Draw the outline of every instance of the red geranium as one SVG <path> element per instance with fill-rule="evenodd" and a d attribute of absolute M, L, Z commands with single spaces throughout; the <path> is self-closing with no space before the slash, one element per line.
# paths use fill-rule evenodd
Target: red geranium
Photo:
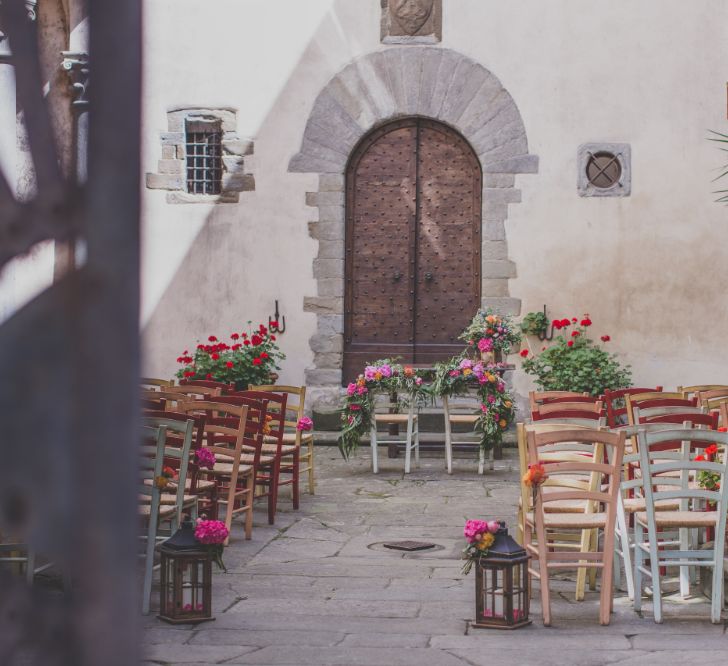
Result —
<path fill-rule="evenodd" d="M 242 347 L 243 346 L 239 343 L 236 343 L 230 348 L 234 351 L 236 351 Z"/>
<path fill-rule="evenodd" d="M 567 346 L 569 347 L 573 347 L 574 342 L 572 341 L 574 340 L 570 340 L 567 342 Z"/>
<path fill-rule="evenodd" d="M 226 367 L 228 368 L 232 368 L 234 365 L 235 364 L 231 361 L 227 361 L 226 363 Z"/>
<path fill-rule="evenodd" d="M 270 327 L 273 328 L 278 328 L 279 324 L 277 320 L 275 321 L 271 321 L 270 323 Z"/>
<path fill-rule="evenodd" d="M 562 319 L 561 322 L 562 327 L 567 327 L 571 324 L 570 320 L 565 318 L 566 319 Z"/>
<path fill-rule="evenodd" d="M 238 340 L 240 336 L 236 333 L 232 333 L 234 334 L 231 334 L 231 339 L 236 340 Z"/>
<path fill-rule="evenodd" d="M 212 353 L 211 356 L 212 360 L 219 360 L 219 354 L 215 353 Z"/>
<path fill-rule="evenodd" d="M 266 359 L 270 357 L 269 356 L 266 352 L 262 352 L 260 355 L 261 360 L 262 359 Z"/>
<path fill-rule="evenodd" d="M 243 343 L 245 346 L 249 346 L 251 344 L 250 341 L 250 340 L 245 339 Z"/>
<path fill-rule="evenodd" d="M 603 342 L 607 342 L 611 339 L 609 335 L 603 335 L 602 337 L 601 335 L 601 339 Z"/>
<path fill-rule="evenodd" d="M 552 326 L 557 329 L 560 330 L 562 327 L 562 321 L 560 320 L 553 320 L 552 322 Z"/>
<path fill-rule="evenodd" d="M 252 341 L 253 346 L 258 346 L 263 343 L 263 339 L 259 336 L 254 334 L 251 339 Z"/>
<path fill-rule="evenodd" d="M 209 336 L 208 341 L 212 342 L 216 342 L 217 340 L 218 339 L 214 336 Z"/>
<path fill-rule="evenodd" d="M 580 334 L 580 332 L 576 330 L 574 331 L 572 331 L 571 336 L 574 337 L 578 337 Z"/>
<path fill-rule="evenodd" d="M 253 365 L 257 365 L 255 366 L 261 365 L 262 362 L 260 358 L 254 358 L 252 361 Z"/>
<path fill-rule="evenodd" d="M 520 353 L 520 356 L 524 358 L 528 356 L 529 352 L 527 349 L 523 349 Z"/>
<path fill-rule="evenodd" d="M 592 325 L 592 321 L 587 317 L 586 318 L 581 320 L 580 325 L 586 327 L 590 326 Z"/>
<path fill-rule="evenodd" d="M 183 373 L 185 378 L 192 377 L 196 374 L 194 373 L 196 372 L 188 370 Z"/>
<path fill-rule="evenodd" d="M 207 373 L 205 377 L 207 381 L 208 380 L 212 380 L 213 377 L 211 373 Z"/>

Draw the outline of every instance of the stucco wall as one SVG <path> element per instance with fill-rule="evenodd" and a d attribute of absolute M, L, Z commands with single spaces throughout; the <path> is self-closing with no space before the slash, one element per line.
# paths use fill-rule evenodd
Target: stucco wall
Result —
<path fill-rule="evenodd" d="M 510 258 L 517 265 L 517 277 L 510 281 L 510 295 L 523 300 L 523 313 L 548 305 L 553 316 L 591 315 L 598 333 L 610 333 L 613 347 L 632 363 L 637 382 L 674 384 L 721 380 L 728 370 L 724 355 L 728 315 L 722 303 L 728 253 L 723 242 L 726 208 L 713 202 L 711 178 L 722 156 L 706 139 L 706 128 L 725 129 L 725 82 L 728 48 L 724 35 L 728 6 L 719 0 L 656 0 L 601 2 L 593 0 L 521 0 L 505 3 L 488 0 L 444 0 L 442 46 L 465 54 L 495 74 L 513 97 L 524 119 L 530 152 L 540 157 L 539 174 L 516 177 L 523 203 L 511 206 L 506 224 Z M 146 3 L 145 102 L 143 170 L 154 173 L 161 151 L 158 132 L 166 130 L 166 111 L 183 106 L 237 108 L 238 134 L 255 139 L 255 192 L 242 193 L 236 205 L 167 205 L 163 191 L 144 192 L 144 326 L 148 374 L 170 376 L 178 353 L 209 333 L 225 336 L 249 320 L 266 320 L 278 298 L 289 328 L 280 341 L 288 356 L 281 379 L 299 384 L 314 359 L 307 340 L 316 332 L 315 315 L 303 312 L 303 297 L 316 294 L 312 266 L 318 243 L 308 235 L 307 221 L 315 219 L 315 209 L 305 206 L 305 192 L 318 189 L 317 175 L 288 173 L 289 159 L 299 151 L 304 128 L 316 96 L 331 78 L 355 58 L 387 47 L 379 43 L 379 0 L 247 0 L 211 0 L 203 5 L 192 0 L 151 0 Z M 582 198 L 577 195 L 576 155 L 579 144 L 598 141 L 630 143 L 632 150 L 632 196 L 627 198 Z M 527 390 L 528 379 L 516 373 L 516 389 Z"/>

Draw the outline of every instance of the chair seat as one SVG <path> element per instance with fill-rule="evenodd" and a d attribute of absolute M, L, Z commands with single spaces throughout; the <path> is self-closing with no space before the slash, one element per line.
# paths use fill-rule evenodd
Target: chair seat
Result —
<path fill-rule="evenodd" d="M 300 448 L 294 445 L 288 445 L 284 444 L 281 448 L 281 456 L 289 456 L 295 453 Z M 270 454 L 275 455 L 277 452 L 277 444 L 264 444 L 262 449 L 264 454 Z"/>
<path fill-rule="evenodd" d="M 584 512 L 586 500 L 554 500 L 556 501 L 544 503 L 544 509 L 546 513 L 580 513 Z M 522 507 L 522 502 L 519 497 L 519 507 Z"/>
<path fill-rule="evenodd" d="M 255 457 L 253 453 L 241 453 L 241 463 L 247 465 L 254 465 L 255 461 Z M 215 469 L 217 469 L 219 463 L 226 464 L 231 464 L 233 459 L 231 456 L 216 454 L 216 461 Z M 273 463 L 275 456 L 269 455 L 261 455 L 259 461 L 260 465 L 268 465 Z M 207 474 L 211 473 L 209 469 L 203 470 Z"/>
<path fill-rule="evenodd" d="M 231 476 L 233 469 L 233 463 L 216 462 L 215 466 L 213 470 L 206 470 L 206 474 L 217 476 Z M 253 466 L 248 464 L 241 464 L 239 467 L 239 475 L 242 476 L 253 472 Z"/>
<path fill-rule="evenodd" d="M 177 510 L 175 506 L 164 505 L 159 507 L 159 517 L 165 517 L 170 516 L 175 514 Z M 138 514 L 144 517 L 149 518 L 151 513 L 151 504 L 140 504 L 138 507 Z"/>
<path fill-rule="evenodd" d="M 285 444 L 295 444 L 296 440 L 296 433 L 284 433 L 281 441 Z M 301 443 L 307 443 L 313 440 L 313 434 L 309 432 L 302 432 L 301 437 Z M 267 435 L 264 438 L 264 442 L 267 443 L 275 442 L 277 438 Z"/>
<path fill-rule="evenodd" d="M 409 418 L 409 414 L 374 414 L 374 419 L 376 422 L 389 423 L 407 423 Z M 412 417 L 414 422 L 418 418 L 415 413 Z"/>
<path fill-rule="evenodd" d="M 477 414 L 467 415 L 465 414 L 461 415 L 450 415 L 448 419 L 452 423 L 475 423 L 481 417 Z"/>
<path fill-rule="evenodd" d="M 719 512 L 715 511 L 660 511 L 655 514 L 656 525 L 658 528 L 663 527 L 714 527 L 717 525 Z M 636 520 L 642 525 L 647 526 L 647 515 L 645 512 L 635 513 Z"/>
<path fill-rule="evenodd" d="M 173 493 L 160 493 L 160 502 L 164 505 L 176 504 L 177 500 L 177 496 Z M 183 503 L 186 504 L 196 502 L 198 499 L 197 495 L 186 495 L 183 496 Z M 151 496 L 139 495 L 138 500 L 142 503 L 149 503 L 151 500 Z"/>
<path fill-rule="evenodd" d="M 215 482 L 210 480 L 198 479 L 197 482 L 197 492 L 205 491 L 209 490 L 215 487 Z M 188 478 L 185 482 L 185 490 L 190 490 L 192 481 Z M 173 482 L 169 482 L 167 487 L 171 490 L 176 490 L 177 484 Z M 204 472 L 205 470 L 201 470 Z"/>
<path fill-rule="evenodd" d="M 644 498 L 631 498 L 623 500 L 624 509 L 626 513 L 635 513 L 640 511 L 645 512 L 646 506 Z M 660 511 L 671 510 L 675 510 L 679 509 L 679 500 L 658 500 L 655 504 L 656 510 Z"/>
<path fill-rule="evenodd" d="M 549 513 L 545 515 L 545 527 L 551 529 L 551 528 L 572 529 L 586 529 L 603 528 L 606 524 L 606 513 Z M 526 518 L 527 522 L 531 525 L 534 525 L 533 513 L 529 513 Z"/>

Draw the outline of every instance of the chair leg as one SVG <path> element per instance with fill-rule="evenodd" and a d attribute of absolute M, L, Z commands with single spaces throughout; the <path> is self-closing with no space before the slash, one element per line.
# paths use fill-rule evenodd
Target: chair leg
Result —
<path fill-rule="evenodd" d="M 690 594 L 690 584 L 689 573 L 690 567 L 686 566 L 681 566 L 679 569 L 680 594 L 682 598 L 687 598 Z M 686 528 L 679 528 L 679 534 L 680 550 L 685 551 L 689 550 L 689 530 Z"/>
<path fill-rule="evenodd" d="M 619 533 L 619 548 L 624 567 L 628 598 L 633 601 L 635 594 L 635 585 L 634 585 L 630 543 L 626 516 L 620 502 L 617 509 L 617 529 Z"/>
<path fill-rule="evenodd" d="M 575 597 L 575 601 L 583 601 L 585 597 L 585 592 L 587 572 L 587 568 L 583 566 L 580 566 L 577 571 L 577 575 Z M 587 553 L 591 551 L 591 530 L 581 530 L 580 552 Z M 585 563 L 585 561 L 581 561 L 581 563 Z"/>
<path fill-rule="evenodd" d="M 596 590 L 597 577 L 597 569 L 594 567 L 588 569 L 589 588 L 592 592 Z M 591 530 L 591 552 L 598 552 L 599 550 L 598 539 L 599 537 L 598 530 Z"/>
<path fill-rule="evenodd" d="M 640 612 L 641 608 L 643 588 L 643 573 L 642 569 L 644 561 L 644 553 L 641 546 L 644 542 L 644 531 L 642 526 L 636 519 L 634 522 L 634 535 L 635 541 L 633 579 L 634 590 L 633 605 L 635 612 Z"/>
<path fill-rule="evenodd" d="M 294 452 L 293 459 L 293 474 L 291 486 L 292 488 L 292 502 L 294 511 L 299 509 L 299 495 L 300 489 L 299 485 L 300 465 L 300 449 L 298 449 Z"/>
<path fill-rule="evenodd" d="M 308 456 L 309 462 L 308 477 L 309 493 L 314 496 L 315 492 L 314 465 L 314 443 L 312 438 L 308 444 L 308 448 L 309 452 Z"/>
<path fill-rule="evenodd" d="M 478 469 L 478 474 L 483 476 L 484 472 L 485 453 L 483 448 L 479 446 Z"/>
<path fill-rule="evenodd" d="M 494 471 L 495 455 L 495 446 L 491 448 L 489 456 L 489 469 L 490 471 Z"/>
<path fill-rule="evenodd" d="M 716 533 L 715 538 L 713 568 L 711 603 L 711 622 L 718 625 L 721 621 L 721 612 L 723 604 L 724 578 L 724 540 L 720 538 Z"/>
<path fill-rule="evenodd" d="M 250 540 L 252 536 L 253 520 L 253 505 L 255 489 L 255 473 L 252 471 L 245 481 L 247 490 L 246 500 L 245 505 L 246 509 L 245 524 L 245 539 Z"/>
<path fill-rule="evenodd" d="M 409 474 L 411 467 L 411 458 L 413 435 L 413 424 L 412 415 L 410 412 L 407 423 L 407 428 L 405 446 L 405 468 L 404 470 L 405 474 Z"/>
<path fill-rule="evenodd" d="M 451 424 L 449 418 L 449 409 L 447 397 L 443 397 L 444 426 L 445 432 L 445 452 L 447 473 L 452 475 L 452 445 Z"/>
<path fill-rule="evenodd" d="M 602 554 L 602 561 L 603 565 L 602 572 L 600 596 L 600 624 L 605 625 L 609 625 L 613 602 L 613 571 L 614 559 L 613 555 L 614 551 L 614 528 L 604 535 L 604 548 Z"/>
<path fill-rule="evenodd" d="M 661 576 L 658 555 L 659 551 L 656 534 L 648 534 L 650 555 L 650 564 L 653 600 L 653 610 L 655 623 L 662 623 Z"/>
<path fill-rule="evenodd" d="M 376 474 L 378 473 L 378 450 L 376 425 L 374 424 L 371 429 L 370 439 L 371 441 L 372 468 L 373 473 Z"/>
<path fill-rule="evenodd" d="M 275 523 L 275 516 L 277 509 L 277 499 L 279 486 L 280 464 L 280 460 L 278 457 L 273 463 L 271 467 L 268 501 L 268 521 L 271 526 Z"/>
<path fill-rule="evenodd" d="M 414 426 L 414 435 L 415 457 L 415 466 L 419 469 L 420 461 L 419 436 L 419 419 L 417 414 Z"/>

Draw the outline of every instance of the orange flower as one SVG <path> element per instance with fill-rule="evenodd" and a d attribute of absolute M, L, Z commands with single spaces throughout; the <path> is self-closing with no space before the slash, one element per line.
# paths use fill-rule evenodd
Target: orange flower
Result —
<path fill-rule="evenodd" d="M 271 427 L 270 422 L 274 418 L 270 415 L 266 415 L 265 420 L 265 422 L 262 429 L 264 434 L 267 435 L 271 432 Z"/>
<path fill-rule="evenodd" d="M 410 366 L 405 366 L 404 371 L 404 376 L 407 377 L 411 377 L 415 374 L 414 369 Z"/>
<path fill-rule="evenodd" d="M 538 464 L 529 465 L 528 470 L 524 475 L 522 480 L 525 485 L 529 487 L 537 487 L 544 483 L 548 475 L 543 464 L 537 463 Z"/>

